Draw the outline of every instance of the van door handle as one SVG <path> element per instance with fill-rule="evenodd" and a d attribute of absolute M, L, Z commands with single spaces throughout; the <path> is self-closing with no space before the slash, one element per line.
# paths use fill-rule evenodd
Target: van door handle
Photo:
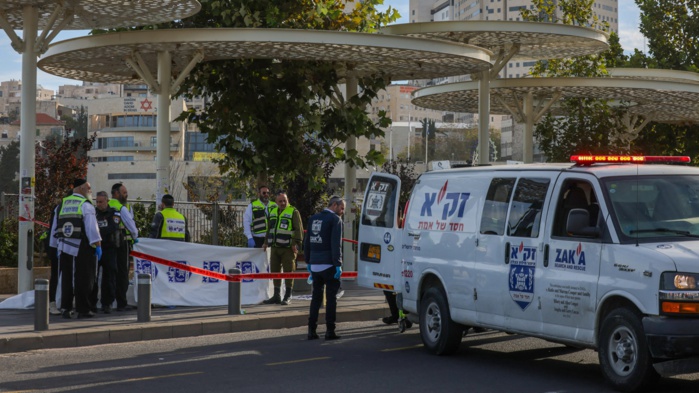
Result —
<path fill-rule="evenodd" d="M 510 250 L 510 242 L 506 242 L 505 245 L 505 264 L 509 264 Z"/>
<path fill-rule="evenodd" d="M 421 234 L 421 232 L 419 231 L 410 231 L 409 230 L 408 235 L 415 238 L 419 238 Z"/>
<path fill-rule="evenodd" d="M 543 265 L 544 267 L 548 267 L 549 263 L 549 246 L 547 243 L 544 247 L 544 252 Z"/>

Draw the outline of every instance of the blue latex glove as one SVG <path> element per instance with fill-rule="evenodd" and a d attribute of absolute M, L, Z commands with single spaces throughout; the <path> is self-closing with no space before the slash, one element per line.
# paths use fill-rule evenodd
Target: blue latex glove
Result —
<path fill-rule="evenodd" d="M 312 273 L 311 269 L 310 264 L 307 264 L 306 266 L 309 273 L 309 275 L 307 281 L 308 284 L 312 284 L 313 280 Z"/>
<path fill-rule="evenodd" d="M 96 246 L 95 250 L 95 254 L 97 257 L 98 261 L 102 259 L 101 258 L 103 253 L 101 246 Z"/>
<path fill-rule="evenodd" d="M 134 239 L 133 240 L 133 244 L 136 244 L 140 241 L 138 240 L 140 239 L 136 238 Z"/>
<path fill-rule="evenodd" d="M 253 238 L 249 238 L 251 239 L 248 239 L 247 244 L 248 248 L 254 248 L 255 246 L 255 242 Z"/>
<path fill-rule="evenodd" d="M 335 279 L 340 279 L 342 272 L 342 268 L 338 266 L 337 268 L 336 266 L 336 272 L 334 276 Z"/>

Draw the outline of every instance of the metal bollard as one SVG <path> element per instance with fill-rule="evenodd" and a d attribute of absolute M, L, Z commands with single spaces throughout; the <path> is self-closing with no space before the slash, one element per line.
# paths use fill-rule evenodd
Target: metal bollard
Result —
<path fill-rule="evenodd" d="M 228 315 L 238 315 L 242 314 L 241 305 L 241 281 L 229 281 L 228 285 Z M 228 271 L 231 275 L 241 274 L 241 270 L 237 268 L 233 268 Z"/>
<path fill-rule="evenodd" d="M 49 281 L 46 279 L 34 279 L 34 293 L 35 303 L 34 307 L 35 311 L 34 330 L 37 331 L 44 331 L 49 329 Z"/>
<path fill-rule="evenodd" d="M 146 273 L 139 273 L 137 283 L 138 298 L 137 311 L 137 322 L 150 322 L 151 318 L 151 275 Z"/>

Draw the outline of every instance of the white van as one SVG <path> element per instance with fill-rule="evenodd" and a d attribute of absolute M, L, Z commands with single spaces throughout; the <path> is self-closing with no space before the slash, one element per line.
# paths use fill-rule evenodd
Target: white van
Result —
<path fill-rule="evenodd" d="M 402 307 L 418 319 L 423 346 L 435 354 L 455 353 L 468 327 L 481 327 L 536 337 L 576 347 L 596 349 L 605 378 L 618 390 L 634 391 L 646 386 L 660 375 L 674 375 L 698 370 L 699 358 L 699 169 L 680 165 L 649 165 L 653 161 L 690 162 L 688 157 L 575 156 L 573 164 L 535 164 L 454 169 L 421 174 L 411 193 L 402 224 L 399 219 L 400 178 L 384 173 L 374 173 L 368 183 L 360 221 L 359 240 L 358 282 L 361 286 L 396 291 L 402 295 Z"/>

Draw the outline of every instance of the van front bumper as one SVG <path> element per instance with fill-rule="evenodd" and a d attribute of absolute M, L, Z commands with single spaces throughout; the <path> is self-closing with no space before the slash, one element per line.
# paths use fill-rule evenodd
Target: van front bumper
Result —
<path fill-rule="evenodd" d="M 675 359 L 699 356 L 699 319 L 693 318 L 674 318 L 659 316 L 649 316 L 643 318 L 643 325 L 650 351 L 653 358 L 658 359 Z"/>

